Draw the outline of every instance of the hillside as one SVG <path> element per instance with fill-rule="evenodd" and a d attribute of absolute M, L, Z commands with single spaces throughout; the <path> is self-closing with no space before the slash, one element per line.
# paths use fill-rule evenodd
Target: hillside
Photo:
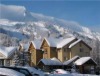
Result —
<path fill-rule="evenodd" d="M 100 44 L 100 33 L 98 32 L 93 31 L 90 29 L 86 27 L 82 26 L 78 23 L 73 21 L 67 21 L 65 20 L 52 17 L 43 15 L 44 14 L 39 14 L 31 12 L 30 12 L 23 6 L 7 5 L 0 4 L 0 11 L 1 9 L 0 16 L 0 45 L 6 46 L 17 45 L 21 42 L 27 42 L 31 40 L 38 39 L 43 39 L 45 37 L 54 37 L 58 38 L 63 37 L 63 38 L 75 36 L 75 37 L 80 38 L 89 44 L 93 49 L 92 53 L 94 54 L 95 53 L 93 52 L 98 53 L 94 51 L 97 50 L 99 51 L 100 47 L 98 49 L 98 47 Z"/>

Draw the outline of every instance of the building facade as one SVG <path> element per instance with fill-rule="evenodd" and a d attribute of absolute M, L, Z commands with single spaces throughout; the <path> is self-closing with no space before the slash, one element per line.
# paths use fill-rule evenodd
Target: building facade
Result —
<path fill-rule="evenodd" d="M 60 39 L 46 38 L 45 38 L 41 41 L 37 41 L 39 42 L 35 41 L 31 42 L 29 46 L 29 49 L 28 49 L 31 54 L 31 61 L 30 65 L 33 66 L 35 65 L 36 66 L 39 61 L 39 60 L 44 59 L 50 59 L 54 57 L 55 57 L 61 61 L 62 62 L 63 62 L 72 58 L 74 58 L 72 57 L 79 55 L 77 56 L 83 57 L 90 56 L 90 51 L 93 49 L 83 41 L 79 39 L 75 38 L 71 37 L 73 38 Z"/>

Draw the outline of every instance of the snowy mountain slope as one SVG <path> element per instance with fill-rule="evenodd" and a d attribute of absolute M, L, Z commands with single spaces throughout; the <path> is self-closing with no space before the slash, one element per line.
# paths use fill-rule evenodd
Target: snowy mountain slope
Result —
<path fill-rule="evenodd" d="M 81 26 L 81 25 L 76 22 L 72 21 L 67 21 L 48 16 L 45 16 L 41 14 L 34 13 L 27 11 L 27 9 L 23 6 L 7 5 L 0 4 L 0 11 L 1 9 L 0 16 L 0 33 L 6 34 L 7 35 L 11 37 L 14 37 L 20 40 L 28 39 L 32 39 L 31 40 L 35 38 L 37 39 L 41 39 L 41 38 L 50 36 L 55 37 L 65 37 L 76 36 L 82 38 L 95 39 L 99 39 L 100 41 L 100 33 L 91 31 L 89 28 Z M 7 14 L 5 12 L 6 10 Z"/>

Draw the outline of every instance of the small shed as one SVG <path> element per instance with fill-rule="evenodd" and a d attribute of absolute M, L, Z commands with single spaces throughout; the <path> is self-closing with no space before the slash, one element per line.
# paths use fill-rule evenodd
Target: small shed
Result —
<path fill-rule="evenodd" d="M 98 64 L 90 57 L 81 57 L 81 58 L 75 61 L 75 65 L 76 65 L 80 72 L 80 73 L 87 74 L 87 73 L 91 73 L 91 71 L 95 70 L 95 66 Z"/>
<path fill-rule="evenodd" d="M 56 58 L 51 58 L 53 59 L 41 59 L 37 65 L 37 66 L 45 71 L 52 71 L 50 70 L 55 69 L 62 68 L 63 64 L 63 63 Z"/>
<path fill-rule="evenodd" d="M 73 65 L 74 62 L 78 59 L 79 59 L 79 56 L 74 56 L 74 57 L 68 60 L 63 63 L 64 69 L 71 69 Z"/>

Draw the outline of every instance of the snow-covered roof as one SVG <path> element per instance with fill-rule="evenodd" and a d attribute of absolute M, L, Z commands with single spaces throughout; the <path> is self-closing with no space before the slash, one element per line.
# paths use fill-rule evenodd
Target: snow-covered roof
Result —
<path fill-rule="evenodd" d="M 73 62 L 74 61 L 79 58 L 79 56 L 75 56 L 69 60 L 66 61 L 62 64 L 67 65 Z"/>
<path fill-rule="evenodd" d="M 69 43 L 75 39 L 77 38 L 74 37 L 70 37 L 72 38 L 67 38 L 62 40 L 57 44 L 57 48 L 61 48 Z"/>
<path fill-rule="evenodd" d="M 52 38 L 54 37 L 50 37 L 48 38 L 44 38 L 48 44 L 48 45 L 52 47 L 56 47 L 58 42 L 62 39 Z"/>
<path fill-rule="evenodd" d="M 23 50 L 26 52 L 28 51 L 30 44 L 28 43 L 24 44 L 19 44 L 21 45 Z"/>
<path fill-rule="evenodd" d="M 48 38 L 45 38 L 45 39 L 47 42 L 49 46 L 54 47 L 61 48 L 69 43 L 75 39 L 75 37 L 67 38 L 63 39 L 65 38 L 57 38 L 59 39 L 55 38 L 50 38 L 52 37 Z"/>
<path fill-rule="evenodd" d="M 62 64 L 60 60 L 55 57 L 54 57 L 52 58 L 51 59 L 51 60 L 56 62 L 57 64 L 57 62 Z"/>
<path fill-rule="evenodd" d="M 59 59 L 53 58 L 51 59 L 41 59 L 40 62 L 42 62 L 46 65 L 63 65 L 63 63 L 58 60 Z"/>
<path fill-rule="evenodd" d="M 74 62 L 76 63 L 74 64 L 78 65 L 82 65 L 91 59 L 96 65 L 96 62 L 90 57 L 82 57 Z"/>
<path fill-rule="evenodd" d="M 31 41 L 33 45 L 35 48 L 36 49 L 40 49 L 41 45 L 41 41 L 39 40 L 33 40 L 35 41 Z"/>
<path fill-rule="evenodd" d="M 71 44 L 70 44 L 69 48 L 71 48 L 75 45 L 81 41 L 81 39 L 78 39 L 78 40 L 74 42 Z"/>
<path fill-rule="evenodd" d="M 6 47 L 0 46 L 0 53 L 1 53 L 6 57 L 0 57 L 0 59 L 6 58 L 10 58 L 8 57 L 12 55 L 10 54 L 13 54 L 16 50 L 18 48 L 14 47 L 10 46 L 12 47 Z"/>
<path fill-rule="evenodd" d="M 71 44 L 70 44 L 69 48 L 71 48 L 77 44 L 77 43 L 81 42 L 85 44 L 88 48 L 93 49 L 91 47 L 82 40 L 80 39 L 78 39 L 78 40 L 74 42 Z"/>

